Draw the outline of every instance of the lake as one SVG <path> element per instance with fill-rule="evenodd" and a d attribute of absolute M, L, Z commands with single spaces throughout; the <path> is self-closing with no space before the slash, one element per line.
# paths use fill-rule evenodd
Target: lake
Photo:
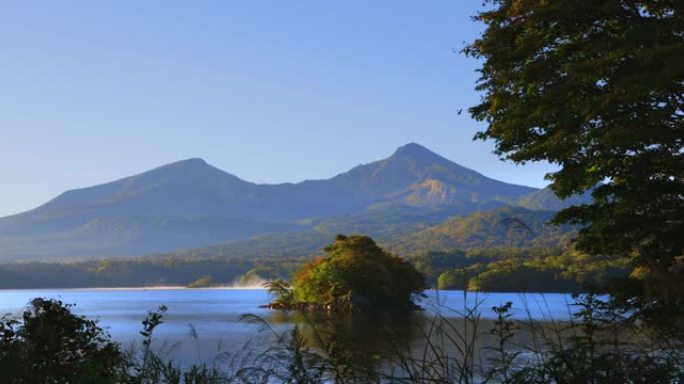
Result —
<path fill-rule="evenodd" d="M 208 289 L 156 288 L 152 289 L 72 289 L 0 290 L 0 314 L 18 314 L 32 298 L 38 297 L 59 299 L 66 303 L 75 304 L 74 312 L 96 320 L 118 341 L 128 348 L 139 347 L 141 324 L 148 311 L 156 310 L 161 304 L 169 307 L 163 323 L 155 332 L 156 348 L 185 363 L 194 362 L 206 362 L 221 354 L 241 353 L 246 344 L 260 335 L 257 325 L 241 320 L 243 314 L 252 314 L 266 321 L 277 332 L 285 331 L 297 323 L 312 322 L 310 315 L 265 309 L 258 306 L 269 302 L 268 293 L 262 289 Z M 426 311 L 415 312 L 399 320 L 395 317 L 372 320 L 355 318 L 348 321 L 352 336 L 362 341 L 364 347 L 386 340 L 378 331 L 379 324 L 389 324 L 402 329 L 402 334 L 412 342 L 421 338 L 420 329 L 439 311 L 443 316 L 457 320 L 462 317 L 464 309 L 478 307 L 480 315 L 484 321 L 496 317 L 491 307 L 504 304 L 509 301 L 513 303 L 513 317 L 520 320 L 531 319 L 536 321 L 569 320 L 574 299 L 568 294 L 472 293 L 465 294 L 461 291 L 429 291 L 421 303 Z"/>

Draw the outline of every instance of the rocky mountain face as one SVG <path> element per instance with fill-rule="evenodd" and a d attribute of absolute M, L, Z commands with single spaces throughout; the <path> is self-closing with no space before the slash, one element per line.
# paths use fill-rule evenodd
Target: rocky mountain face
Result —
<path fill-rule="evenodd" d="M 308 231 L 321 222 L 329 222 L 338 216 L 365 215 L 372 212 L 390 215 L 409 209 L 419 221 L 423 213 L 445 212 L 451 214 L 465 214 L 523 201 L 539 190 L 494 180 L 452 162 L 417 144 L 409 144 L 399 148 L 388 158 L 359 166 L 329 179 L 270 185 L 248 182 L 214 167 L 199 159 L 190 159 L 166 165 L 141 174 L 97 186 L 69 191 L 30 211 L 0 219 L 0 260 L 55 259 L 91 257 L 140 255 L 202 246 L 269 233 Z"/>

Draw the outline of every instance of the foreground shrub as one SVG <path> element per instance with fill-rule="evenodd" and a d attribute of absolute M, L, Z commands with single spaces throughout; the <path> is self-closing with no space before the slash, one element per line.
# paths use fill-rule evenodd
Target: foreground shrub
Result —
<path fill-rule="evenodd" d="M 21 321 L 4 316 L 0 322 L 0 372 L 4 383 L 114 383 L 126 367 L 126 358 L 117 344 L 111 341 L 109 335 L 97 326 L 96 322 L 73 314 L 70 309 L 71 305 L 54 300 L 47 300 L 38 298 L 31 301 L 28 308 L 24 311 Z"/>

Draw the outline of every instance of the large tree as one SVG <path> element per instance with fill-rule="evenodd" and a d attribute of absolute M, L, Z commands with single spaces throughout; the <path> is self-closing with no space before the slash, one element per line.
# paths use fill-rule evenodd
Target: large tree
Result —
<path fill-rule="evenodd" d="M 469 109 L 473 117 L 487 123 L 487 128 L 475 136 L 480 139 L 493 139 L 499 156 L 519 163 L 544 160 L 560 166 L 558 171 L 547 175 L 556 194 L 564 198 L 593 188 L 593 203 L 569 208 L 557 214 L 555 221 L 584 224 L 575 247 L 590 253 L 630 258 L 639 272 L 632 281 L 629 303 L 643 314 L 684 307 L 682 260 L 684 247 L 684 0 L 629 1 L 625 0 L 487 0 L 483 11 L 474 18 L 487 26 L 481 37 L 465 49 L 465 53 L 483 60 L 478 88 L 483 94 L 480 104 Z"/>

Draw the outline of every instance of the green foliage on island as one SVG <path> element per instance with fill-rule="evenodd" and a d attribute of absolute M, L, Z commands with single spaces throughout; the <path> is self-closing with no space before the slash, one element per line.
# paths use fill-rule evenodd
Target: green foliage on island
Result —
<path fill-rule="evenodd" d="M 380 309 L 387 308 L 411 309 L 415 307 L 413 300 L 415 295 L 420 295 L 427 286 L 423 275 L 410 263 L 381 249 L 370 237 L 357 235 L 350 236 L 338 235 L 333 243 L 325 248 L 326 256 L 318 258 L 305 264 L 295 275 L 292 286 L 283 288 L 273 283 L 268 287 L 276 295 L 276 304 L 288 304 L 284 307 L 310 307 L 334 310 L 350 311 L 358 309 Z"/>
<path fill-rule="evenodd" d="M 277 308 L 287 308 L 291 306 L 295 303 L 294 291 L 289 283 L 283 279 L 279 278 L 267 282 L 262 285 L 267 289 L 269 294 L 274 298 L 270 305 Z"/>

